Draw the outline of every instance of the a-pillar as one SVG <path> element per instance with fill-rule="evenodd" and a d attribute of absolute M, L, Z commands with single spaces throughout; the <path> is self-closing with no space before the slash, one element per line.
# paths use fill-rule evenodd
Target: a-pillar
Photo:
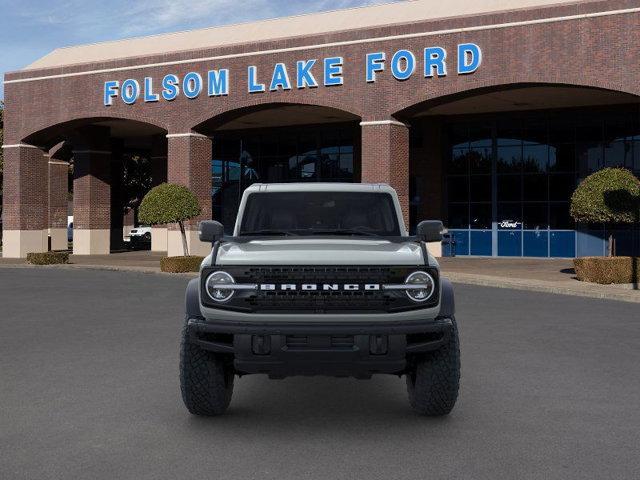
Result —
<path fill-rule="evenodd" d="M 74 141 L 73 159 L 74 163 L 74 185 L 73 208 L 74 214 L 73 253 L 77 255 L 97 255 L 110 253 L 111 215 L 111 169 L 112 153 L 109 138 L 109 129 L 100 127 L 92 127 L 79 132 L 78 139 Z"/>
<path fill-rule="evenodd" d="M 176 133 L 167 135 L 168 145 L 168 183 L 184 185 L 195 194 L 202 210 L 201 215 L 185 224 L 189 254 L 194 255 L 207 255 L 211 249 L 211 245 L 199 241 L 197 230 L 198 221 L 211 218 L 212 209 L 211 186 L 211 172 L 212 142 L 209 137 L 193 132 L 187 133 Z M 169 226 L 168 235 L 168 256 L 174 256 L 184 255 L 181 236 L 178 226 L 174 224 Z"/>
<path fill-rule="evenodd" d="M 68 198 L 68 181 L 69 163 L 65 161 L 58 159 L 52 149 L 48 161 L 48 176 L 49 218 L 48 222 L 51 250 L 68 250 L 67 222 Z"/>
<path fill-rule="evenodd" d="M 167 182 L 167 138 L 163 135 L 158 135 L 153 137 L 152 141 L 151 158 L 151 185 L 154 187 L 163 183 Z M 151 246 L 151 251 L 164 252 L 168 250 L 167 240 L 168 232 L 166 225 L 160 225 L 158 226 L 153 226 L 151 232 L 152 239 Z"/>
<path fill-rule="evenodd" d="M 39 253 L 48 251 L 48 194 L 48 154 L 36 146 L 25 144 L 3 145 L 4 166 L 3 179 L 3 241 L 2 256 L 6 258 L 25 258 L 28 252 Z"/>

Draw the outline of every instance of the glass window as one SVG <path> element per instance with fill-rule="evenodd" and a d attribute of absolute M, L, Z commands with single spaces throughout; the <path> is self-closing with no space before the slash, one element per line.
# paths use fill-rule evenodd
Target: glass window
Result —
<path fill-rule="evenodd" d="M 469 200 L 469 177 L 465 176 L 450 176 L 447 181 L 447 191 L 449 202 L 465 202 Z"/>
<path fill-rule="evenodd" d="M 569 201 L 570 198 L 576 186 L 576 180 L 574 175 L 566 174 L 552 174 L 549 178 L 549 186 L 550 200 L 565 201 Z"/>
<path fill-rule="evenodd" d="M 470 201 L 475 202 L 481 202 L 485 201 L 490 202 L 492 199 L 492 179 L 491 175 L 470 175 Z"/>
<path fill-rule="evenodd" d="M 450 145 L 454 148 L 468 148 L 469 144 L 469 129 L 467 124 L 455 124 L 449 127 L 448 133 L 448 137 Z"/>
<path fill-rule="evenodd" d="M 497 220 L 499 229 L 504 229 L 508 230 L 521 229 L 522 225 L 522 204 L 518 202 L 499 203 L 498 204 L 498 216 Z"/>
<path fill-rule="evenodd" d="M 521 176 L 519 175 L 498 175 L 497 182 L 497 197 L 498 201 L 518 201 L 522 199 Z"/>
<path fill-rule="evenodd" d="M 548 177 L 544 174 L 523 175 L 523 201 L 548 201 Z"/>
<path fill-rule="evenodd" d="M 548 205 L 545 201 L 544 203 L 527 204 L 523 204 L 523 229 L 547 229 L 549 224 L 548 217 Z"/>
<path fill-rule="evenodd" d="M 517 146 L 522 144 L 523 133 L 519 120 L 507 120 L 505 121 L 499 121 L 497 127 L 497 143 L 498 147 L 503 146 Z"/>
<path fill-rule="evenodd" d="M 544 121 L 527 121 L 524 126 L 522 138 L 525 146 L 530 145 L 547 144 L 548 140 L 547 123 Z"/>
<path fill-rule="evenodd" d="M 449 204 L 448 209 L 448 222 L 447 227 L 451 229 L 460 228 L 469 228 L 469 205 L 466 203 L 462 204 Z"/>
<path fill-rule="evenodd" d="M 492 135 L 491 128 L 481 124 L 472 124 L 469 128 L 469 134 L 470 146 L 473 148 L 477 147 L 480 148 L 492 148 Z"/>
<path fill-rule="evenodd" d="M 574 123 L 570 119 L 559 116 L 550 119 L 549 128 L 549 143 L 553 144 L 564 143 L 575 143 L 575 130 Z"/>
<path fill-rule="evenodd" d="M 604 163 L 603 160 L 603 147 L 602 143 L 583 143 L 576 145 L 579 170 L 581 176 L 586 176 L 602 168 Z"/>
<path fill-rule="evenodd" d="M 470 229 L 491 229 L 492 225 L 492 208 L 491 203 L 472 203 L 470 206 Z"/>
<path fill-rule="evenodd" d="M 512 240 L 514 248 L 519 248 L 519 239 L 535 238 L 541 248 L 527 251 L 532 255 L 546 255 L 545 245 L 551 245 L 551 256 L 554 251 L 554 235 L 565 232 L 540 232 L 550 228 L 558 230 L 573 230 L 575 225 L 569 214 L 570 199 L 578 180 L 607 166 L 631 168 L 640 175 L 640 105 L 613 105 L 609 108 L 583 108 L 529 112 L 508 112 L 479 116 L 475 122 L 466 120 L 464 124 L 450 125 L 444 138 L 450 139 L 446 184 L 449 191 L 448 202 L 450 218 L 462 229 L 467 221 L 475 235 L 482 235 L 479 230 L 490 229 L 491 203 L 496 198 L 497 217 L 492 219 L 499 225 L 498 243 Z M 526 236 L 514 231 L 522 228 L 531 230 Z M 572 248 L 571 236 L 566 236 L 567 244 Z"/>
<path fill-rule="evenodd" d="M 454 148 L 452 151 L 452 156 L 448 166 L 447 170 L 449 174 L 464 174 L 468 173 L 468 158 L 469 148 Z"/>
<path fill-rule="evenodd" d="M 549 153 L 549 170 L 556 172 L 575 172 L 575 159 L 576 153 L 575 148 L 575 144 L 558 144 L 554 146 L 550 146 Z"/>
<path fill-rule="evenodd" d="M 339 178 L 344 181 L 353 179 L 354 167 L 353 157 L 353 153 L 340 153 L 339 170 Z"/>
<path fill-rule="evenodd" d="M 630 140 L 637 132 L 636 122 L 634 120 L 634 116 L 630 114 L 624 114 L 622 115 L 616 115 L 608 117 L 605 117 L 605 132 L 604 134 L 606 143 L 607 142 L 622 140 Z"/>
<path fill-rule="evenodd" d="M 317 134 L 307 133 L 302 133 L 298 138 L 298 154 L 303 155 L 307 154 L 316 155 L 318 147 L 318 141 Z"/>
<path fill-rule="evenodd" d="M 619 167 L 632 166 L 632 142 L 622 140 L 620 141 L 616 141 L 606 144 L 604 150 L 604 163 L 606 167 Z"/>
<path fill-rule="evenodd" d="M 338 192 L 306 192 L 253 193 L 248 197 L 242 220 L 240 235 L 284 235 L 291 233 L 298 235 L 312 235 L 321 233 L 331 235 L 365 235 L 370 234 L 388 236 L 399 236 L 400 232 L 392 196 L 386 193 Z"/>
<path fill-rule="evenodd" d="M 519 173 L 522 168 L 522 146 L 499 146 L 497 150 L 497 169 L 498 173 Z"/>
<path fill-rule="evenodd" d="M 633 154 L 634 158 L 633 167 L 632 167 L 636 172 L 640 172 L 640 144 L 639 140 L 634 142 L 633 150 Z"/>
<path fill-rule="evenodd" d="M 524 172 L 543 173 L 547 171 L 548 157 L 549 147 L 545 143 L 540 145 L 525 145 L 523 148 L 523 168 Z"/>
<path fill-rule="evenodd" d="M 491 173 L 492 159 L 492 149 L 489 147 L 476 147 L 470 149 L 469 153 L 470 165 L 471 173 Z"/>
<path fill-rule="evenodd" d="M 568 202 L 552 202 L 549 207 L 550 217 L 550 229 L 572 229 L 575 227 L 573 221 L 570 216 L 570 206 Z"/>
<path fill-rule="evenodd" d="M 599 119 L 585 118 L 580 120 L 576 127 L 576 140 L 578 143 L 583 142 L 603 142 L 603 122 Z"/>

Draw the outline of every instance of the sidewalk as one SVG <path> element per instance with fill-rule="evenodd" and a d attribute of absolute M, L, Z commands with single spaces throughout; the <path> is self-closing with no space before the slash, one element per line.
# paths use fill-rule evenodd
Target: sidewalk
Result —
<path fill-rule="evenodd" d="M 576 281 L 572 261 L 568 259 L 479 258 L 467 258 L 463 257 L 445 258 L 438 259 L 444 275 L 456 283 L 468 284 L 580 296 L 640 303 L 640 291 L 632 289 L 632 285 L 599 285 Z M 90 268 L 125 271 L 134 271 L 150 273 L 160 273 L 159 262 L 164 253 L 144 251 L 116 253 L 109 255 L 81 256 L 70 255 L 70 265 L 39 267 L 27 265 L 24 260 L 6 259 L 0 258 L 0 267 L 43 268 Z M 195 274 L 182 274 L 192 276 Z"/>
<path fill-rule="evenodd" d="M 511 258 L 474 258 L 457 257 L 439 259 L 443 274 L 454 282 L 503 288 L 508 288 L 606 299 L 640 303 L 640 291 L 633 289 L 633 285 L 599 285 L 576 280 L 571 259 L 533 259 Z"/>

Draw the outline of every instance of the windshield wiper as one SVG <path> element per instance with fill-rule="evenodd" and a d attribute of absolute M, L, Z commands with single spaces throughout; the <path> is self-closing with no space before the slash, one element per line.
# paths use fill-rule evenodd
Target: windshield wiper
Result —
<path fill-rule="evenodd" d="M 240 232 L 240 236 L 263 236 L 261 235 L 268 236 L 297 236 L 297 234 L 290 231 L 285 230 L 267 229 L 260 230 Z"/>

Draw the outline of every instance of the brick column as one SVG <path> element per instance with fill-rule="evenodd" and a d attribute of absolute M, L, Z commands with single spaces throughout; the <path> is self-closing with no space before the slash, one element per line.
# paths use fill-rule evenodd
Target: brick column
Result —
<path fill-rule="evenodd" d="M 124 207 L 122 197 L 124 170 L 122 147 L 122 142 L 117 142 L 113 141 L 111 146 L 112 154 L 110 164 L 110 202 L 111 206 L 110 225 L 110 250 L 124 249 Z"/>
<path fill-rule="evenodd" d="M 48 212 L 49 216 L 48 225 L 51 242 L 50 246 L 51 250 L 68 250 L 67 221 L 68 185 L 68 179 L 69 163 L 50 157 L 48 163 L 48 186 L 49 208 Z"/>
<path fill-rule="evenodd" d="M 386 183 L 395 189 L 398 195 L 405 223 L 408 229 L 409 221 L 409 131 L 408 126 L 395 120 L 385 120 L 381 121 L 364 121 L 360 123 L 362 131 L 361 178 L 362 183 Z"/>
<path fill-rule="evenodd" d="M 152 146 L 150 159 L 151 163 L 152 188 L 163 183 L 167 182 L 167 137 L 158 135 L 152 138 Z M 166 225 L 152 226 L 152 234 L 151 251 L 166 252 L 168 248 L 167 240 L 168 232 Z"/>
<path fill-rule="evenodd" d="M 48 154 L 36 146 L 24 144 L 3 145 L 4 164 L 3 181 L 3 243 L 2 256 L 6 258 L 24 258 L 28 253 L 46 252 L 48 248 L 47 228 L 48 220 Z"/>
<path fill-rule="evenodd" d="M 210 138 L 193 132 L 167 135 L 168 143 L 168 183 L 180 184 L 189 188 L 196 196 L 202 209 L 202 215 L 185 225 L 187 232 L 187 239 L 190 255 L 207 255 L 212 247 L 208 244 L 200 242 L 197 233 L 197 225 L 200 220 L 212 218 L 212 202 L 211 193 L 212 185 L 211 172 L 212 142 Z M 179 228 L 175 224 L 169 226 L 168 235 L 168 256 L 184 255 Z"/>
<path fill-rule="evenodd" d="M 73 253 L 79 255 L 110 254 L 111 204 L 111 169 L 112 153 L 109 141 L 109 129 L 93 127 L 79 132 L 74 142 L 73 156 L 74 160 L 74 187 L 73 208 L 74 214 Z"/>

